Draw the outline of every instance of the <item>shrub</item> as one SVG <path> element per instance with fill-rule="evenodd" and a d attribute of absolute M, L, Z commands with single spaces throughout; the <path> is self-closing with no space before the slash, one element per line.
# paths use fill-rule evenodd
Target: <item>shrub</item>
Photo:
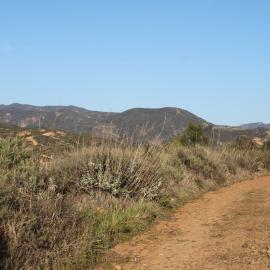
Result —
<path fill-rule="evenodd" d="M 154 151 L 154 147 L 147 150 L 140 146 L 135 147 L 124 145 L 109 144 L 107 145 L 93 146 L 89 148 L 81 150 L 53 163 L 47 172 L 48 178 L 54 181 L 57 188 L 63 192 L 74 188 L 80 191 L 90 192 L 96 190 L 107 192 L 116 197 L 132 197 L 152 199 L 158 196 L 162 183 L 162 178 L 160 174 L 160 155 Z"/>
<path fill-rule="evenodd" d="M 212 156 L 210 155 L 214 152 L 211 151 L 207 151 L 207 148 L 202 147 L 198 146 L 193 147 L 195 148 L 189 148 L 183 147 L 178 150 L 178 157 L 182 162 L 185 166 L 185 167 L 196 175 L 200 174 L 206 179 L 212 179 L 219 183 L 220 183 L 225 181 L 225 170 L 223 166 L 218 161 L 217 156 Z M 200 186 L 202 185 L 200 182 Z"/>
<path fill-rule="evenodd" d="M 0 269 L 82 269 L 75 266 L 83 263 L 92 264 L 84 258 L 86 251 L 91 248 L 93 237 L 91 224 L 91 220 L 81 217 L 75 210 L 70 201 L 64 200 L 61 195 L 48 192 L 42 192 L 32 193 L 26 188 L 9 191 L 5 189 L 5 196 L 0 203 L 1 207 L 0 218 L 0 228 L 3 228 L 3 237 L 7 242 L 5 255 L 1 260 L 5 267 Z"/>
<path fill-rule="evenodd" d="M 268 170 L 270 169 L 270 140 L 268 141 L 267 141 L 265 145 L 263 150 L 264 154 L 263 163 L 265 168 Z"/>
<path fill-rule="evenodd" d="M 270 151 L 270 139 L 268 139 L 264 144 L 264 148 L 266 151 Z"/>
<path fill-rule="evenodd" d="M 261 171 L 264 167 L 264 152 L 256 147 L 257 148 L 243 149 L 231 149 L 232 153 L 231 154 L 234 161 L 238 168 L 249 171 L 250 172 L 256 172 Z"/>
<path fill-rule="evenodd" d="M 24 163 L 31 158 L 31 152 L 27 147 L 26 142 L 24 139 L 20 138 L 14 138 L 6 139 L 0 138 L 0 168 L 3 170 L 7 170 L 15 167 Z"/>
<path fill-rule="evenodd" d="M 250 138 L 246 136 L 243 135 L 243 136 L 238 137 L 236 141 L 232 143 L 231 144 L 232 148 L 235 149 L 246 150 L 244 151 L 252 149 L 257 149 L 258 147 L 254 141 Z"/>

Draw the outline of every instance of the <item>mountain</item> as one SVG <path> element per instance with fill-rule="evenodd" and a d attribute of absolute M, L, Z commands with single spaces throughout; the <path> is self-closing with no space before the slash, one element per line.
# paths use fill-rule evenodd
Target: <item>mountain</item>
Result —
<path fill-rule="evenodd" d="M 113 122 L 119 130 L 124 132 L 128 131 L 128 135 L 132 135 L 136 138 L 137 137 L 143 138 L 147 140 L 151 139 L 158 138 L 162 140 L 171 138 L 177 135 L 183 131 L 190 123 L 197 124 L 201 124 L 208 127 L 209 123 L 203 119 L 183 109 L 166 107 L 167 108 L 153 109 L 137 108 L 128 110 L 118 115 L 113 117 Z"/>
<path fill-rule="evenodd" d="M 259 122 L 255 123 L 250 123 L 242 125 L 241 124 L 241 128 L 247 129 L 251 129 L 262 128 L 270 129 L 270 124 L 266 124 L 262 122 Z"/>
<path fill-rule="evenodd" d="M 91 134 L 97 136 L 103 136 L 109 134 L 116 136 L 125 134 L 129 137 L 132 136 L 145 140 L 151 140 L 155 139 L 166 140 L 182 132 L 187 127 L 189 123 L 197 124 L 201 124 L 205 127 L 211 124 L 203 119 L 183 109 L 166 107 L 167 108 L 153 109 L 139 108 L 131 109 L 121 113 L 114 113 L 93 111 L 78 107 L 72 106 L 44 106 L 42 107 L 15 103 L 10 105 L 0 105 L 0 123 L 12 124 L 22 128 L 33 128 L 59 130 L 82 134 Z"/>
<path fill-rule="evenodd" d="M 196 124 L 202 124 L 206 133 L 213 143 L 218 143 L 229 142 L 235 140 L 241 136 L 246 136 L 257 141 L 264 140 L 270 136 L 270 126 L 263 123 L 256 123 L 244 125 L 238 127 L 222 126 L 214 125 L 199 117 L 183 109 L 167 107 L 158 109 L 136 108 L 125 111 L 121 113 L 103 112 L 93 111 L 74 106 L 44 106 L 42 107 L 15 103 L 10 105 L 0 105 L 0 122 L 2 125 L 2 132 L 7 132 L 3 125 L 14 125 L 24 130 L 33 128 L 37 130 L 45 129 L 47 134 L 48 130 L 64 131 L 73 134 L 91 135 L 95 137 L 112 136 L 114 137 L 123 136 L 144 142 L 154 140 L 164 141 L 178 135 L 187 127 L 189 123 Z M 43 140 L 44 138 L 43 134 L 34 133 L 34 137 Z M 69 139 L 69 134 L 64 137 Z"/>

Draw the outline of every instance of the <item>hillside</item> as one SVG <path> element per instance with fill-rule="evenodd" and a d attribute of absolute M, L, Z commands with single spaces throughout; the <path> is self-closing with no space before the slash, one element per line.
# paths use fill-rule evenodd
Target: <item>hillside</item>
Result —
<path fill-rule="evenodd" d="M 69 132 L 45 129 L 25 128 L 19 127 L 15 125 L 7 124 L 0 124 L 0 138 L 9 139 L 15 138 L 15 137 L 24 139 L 29 146 L 34 146 L 35 149 L 45 157 L 49 158 L 54 155 L 58 155 L 64 151 L 68 151 L 76 149 L 81 146 L 86 146 L 93 142 L 98 140 L 88 135 L 80 135 Z"/>
<path fill-rule="evenodd" d="M 58 130 L 82 134 L 91 134 L 96 136 L 100 136 L 109 133 L 114 135 L 118 135 L 124 133 L 129 136 L 133 136 L 137 138 L 142 138 L 146 140 L 154 139 L 158 138 L 164 140 L 172 137 L 178 134 L 186 128 L 189 123 L 208 125 L 208 122 L 185 110 L 174 108 L 149 109 L 139 108 L 128 110 L 122 113 L 113 113 L 92 111 L 73 106 L 46 106 L 42 107 L 18 104 L 13 104 L 9 105 L 0 105 L 0 123 L 4 123 L 16 125 L 22 128 L 36 128 Z"/>

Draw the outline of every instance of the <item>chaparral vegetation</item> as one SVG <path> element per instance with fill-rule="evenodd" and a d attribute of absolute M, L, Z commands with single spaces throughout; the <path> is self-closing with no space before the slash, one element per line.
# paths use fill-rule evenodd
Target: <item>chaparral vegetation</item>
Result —
<path fill-rule="evenodd" d="M 116 244 L 142 231 L 160 217 L 169 214 L 175 207 L 205 192 L 257 174 L 262 174 L 270 169 L 270 153 L 269 142 L 260 147 L 245 137 L 233 143 L 220 145 L 212 145 L 204 134 L 201 127 L 192 125 L 182 135 L 164 144 L 141 144 L 137 142 L 132 143 L 122 139 L 89 140 L 88 144 L 78 143 L 75 147 L 61 148 L 55 152 L 55 146 L 51 146 L 52 157 L 46 160 L 50 148 L 46 148 L 46 156 L 42 147 L 30 145 L 23 137 L 0 138 L 0 269 L 91 269 L 102 260 L 103 253 Z"/>

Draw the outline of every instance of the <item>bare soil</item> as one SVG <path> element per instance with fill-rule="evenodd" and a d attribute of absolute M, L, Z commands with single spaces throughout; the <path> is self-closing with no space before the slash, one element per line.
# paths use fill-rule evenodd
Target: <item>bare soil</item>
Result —
<path fill-rule="evenodd" d="M 183 269 L 202 270 L 212 269 L 217 270 L 259 270 L 270 269 L 270 177 L 266 176 L 247 181 L 240 182 L 213 192 L 209 192 L 197 200 L 187 204 L 179 209 L 170 220 L 159 222 L 144 234 L 136 237 L 130 241 L 117 246 L 108 254 L 109 261 L 100 268 L 104 270 L 110 269 L 125 270 L 179 270 Z"/>

